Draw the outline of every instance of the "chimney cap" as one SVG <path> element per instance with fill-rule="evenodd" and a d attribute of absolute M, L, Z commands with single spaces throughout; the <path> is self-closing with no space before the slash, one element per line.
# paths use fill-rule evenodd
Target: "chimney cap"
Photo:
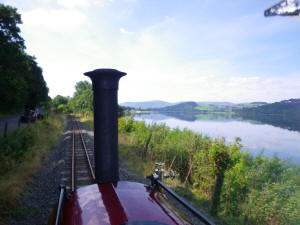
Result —
<path fill-rule="evenodd" d="M 94 87 L 96 86 L 101 89 L 118 89 L 118 85 L 119 81 L 120 78 L 126 75 L 126 73 L 113 69 L 98 69 L 91 71 L 83 74 L 91 78 L 93 84 L 93 88 L 94 92 L 97 88 Z"/>
<path fill-rule="evenodd" d="M 94 78 L 96 76 L 103 76 L 107 75 L 112 76 L 117 76 L 117 78 L 121 78 L 121 77 L 126 75 L 126 73 L 119 71 L 115 69 L 105 68 L 101 69 L 96 69 L 92 71 L 86 72 L 83 74 L 90 77 L 90 78 Z"/>

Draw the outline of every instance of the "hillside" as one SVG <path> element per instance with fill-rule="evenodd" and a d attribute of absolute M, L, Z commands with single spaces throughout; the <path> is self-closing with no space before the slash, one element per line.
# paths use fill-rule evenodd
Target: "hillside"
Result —
<path fill-rule="evenodd" d="M 300 113 L 300 99 L 291 99 L 289 100 L 284 100 L 280 102 L 276 102 L 271 104 L 263 105 L 261 105 L 257 107 L 253 107 L 243 108 L 235 111 L 242 114 L 260 114 L 277 115 L 288 114 L 293 113 L 291 114 L 298 113 L 296 114 Z"/>
<path fill-rule="evenodd" d="M 213 112 L 222 113 L 231 113 L 234 109 L 238 109 L 246 107 L 250 108 L 268 104 L 269 103 L 263 102 L 240 103 L 222 102 L 191 102 L 193 101 L 184 102 L 172 103 L 164 101 L 156 100 L 151 101 L 137 102 L 125 102 L 120 104 L 121 106 L 139 109 L 150 109 L 154 111 L 169 111 L 174 112 L 174 111 L 178 112 L 185 111 L 200 113 L 215 113 Z"/>
<path fill-rule="evenodd" d="M 201 105 L 205 105 L 220 106 L 232 106 L 236 105 L 236 103 L 226 102 L 208 102 L 202 101 L 204 102 L 197 102 L 197 104 Z"/>
<path fill-rule="evenodd" d="M 199 105 L 195 102 L 184 102 L 171 106 L 169 106 L 161 108 L 152 109 L 153 111 L 168 112 L 197 112 L 199 111 L 195 108 Z"/>
<path fill-rule="evenodd" d="M 120 104 L 121 106 L 132 107 L 132 108 L 145 109 L 160 108 L 170 106 L 175 104 L 177 103 L 171 103 L 164 101 L 156 100 L 152 100 L 154 101 L 137 102 L 125 102 Z"/>
<path fill-rule="evenodd" d="M 282 127 L 287 129 L 300 131 L 300 99 L 289 99 L 291 100 L 286 100 L 256 107 L 248 108 L 235 109 L 234 112 L 238 115 L 245 119 L 252 119 L 266 123 L 276 126 Z"/>

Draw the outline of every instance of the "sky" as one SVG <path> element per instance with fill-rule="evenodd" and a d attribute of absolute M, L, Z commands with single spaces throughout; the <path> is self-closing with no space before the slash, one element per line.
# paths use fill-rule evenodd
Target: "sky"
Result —
<path fill-rule="evenodd" d="M 128 73 L 120 80 L 119 91 L 119 102 L 161 100 L 172 102 L 187 101 L 228 101 L 237 103 L 259 101 L 273 102 L 293 98 L 300 98 L 300 17 L 264 17 L 264 10 L 275 4 L 279 0 L 245 0 L 241 1 L 231 0 L 222 1 L 217 0 L 39 0 L 2 0 L 3 3 L 17 8 L 22 17 L 21 34 L 25 41 L 28 53 L 35 56 L 50 90 L 49 94 L 52 98 L 57 95 L 72 96 L 75 84 L 82 80 L 89 80 L 82 73 L 100 68 L 112 68 Z"/>

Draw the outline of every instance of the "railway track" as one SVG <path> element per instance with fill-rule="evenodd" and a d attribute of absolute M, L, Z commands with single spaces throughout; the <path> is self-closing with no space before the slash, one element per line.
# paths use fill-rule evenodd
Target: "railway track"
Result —
<path fill-rule="evenodd" d="M 70 140 L 70 146 L 67 150 L 65 154 L 65 168 L 62 172 L 62 182 L 65 187 L 67 191 L 73 192 L 78 188 L 86 185 L 93 184 L 95 179 L 94 168 L 94 156 L 93 149 L 87 148 L 83 133 L 80 125 L 75 118 L 71 118 L 72 126 L 72 130 Z"/>

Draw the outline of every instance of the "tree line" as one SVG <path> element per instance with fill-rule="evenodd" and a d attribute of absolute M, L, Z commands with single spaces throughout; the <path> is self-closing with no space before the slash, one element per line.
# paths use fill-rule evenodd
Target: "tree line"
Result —
<path fill-rule="evenodd" d="M 42 68 L 38 66 L 35 57 L 30 55 L 25 52 L 26 47 L 24 39 L 20 36 L 20 29 L 18 25 L 22 24 L 21 15 L 18 13 L 16 8 L 4 4 L 0 4 L 0 103 L 1 101 L 0 113 L 12 113 L 23 109 L 24 105 L 35 106 L 43 102 L 48 100 L 48 88 L 42 74 Z"/>
<path fill-rule="evenodd" d="M 58 95 L 52 100 L 52 104 L 55 108 L 57 112 L 58 111 L 66 113 L 78 113 L 85 116 L 92 116 L 93 114 L 93 95 L 92 84 L 87 81 L 80 81 L 76 83 L 75 87 L 75 91 L 73 95 L 73 97 L 66 97 L 59 95 Z M 119 116 L 123 115 L 124 111 L 123 107 L 119 106 L 118 111 Z"/>

